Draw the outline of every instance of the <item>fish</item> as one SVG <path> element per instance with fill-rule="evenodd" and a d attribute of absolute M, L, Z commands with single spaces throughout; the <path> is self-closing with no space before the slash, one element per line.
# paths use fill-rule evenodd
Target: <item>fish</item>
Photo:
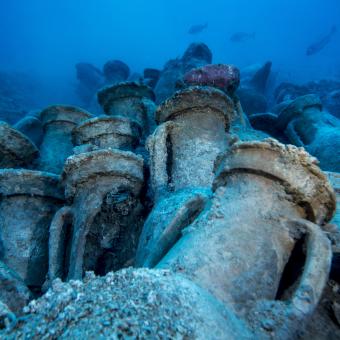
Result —
<path fill-rule="evenodd" d="M 237 32 L 230 37 L 230 41 L 235 42 L 244 42 L 253 39 L 255 39 L 255 33 Z"/>
<path fill-rule="evenodd" d="M 195 35 L 193 34 L 198 34 L 200 33 L 208 27 L 208 23 L 204 23 L 206 24 L 200 24 L 191 26 L 188 32 L 190 34 Z"/>
<path fill-rule="evenodd" d="M 306 55 L 309 56 L 313 55 L 321 51 L 325 46 L 329 44 L 333 36 L 337 31 L 337 29 L 335 25 L 333 27 L 332 25 L 331 31 L 325 36 L 321 39 L 315 43 L 311 44 L 307 49 L 306 51 Z"/>

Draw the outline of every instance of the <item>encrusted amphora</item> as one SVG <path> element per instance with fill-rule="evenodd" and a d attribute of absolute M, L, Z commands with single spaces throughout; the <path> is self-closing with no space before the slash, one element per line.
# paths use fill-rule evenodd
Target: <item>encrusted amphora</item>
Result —
<path fill-rule="evenodd" d="M 12 127 L 8 124 L 4 122 L 0 121 L 0 168 L 9 168 L 30 167 L 35 158 L 39 155 L 39 151 L 32 141 L 20 132 Z"/>
<path fill-rule="evenodd" d="M 203 187 L 210 188 L 213 178 L 213 165 L 217 155 L 226 150 L 228 144 L 227 135 L 230 120 L 233 113 L 233 104 L 230 98 L 221 91 L 210 87 L 191 87 L 177 93 L 158 108 L 156 114 L 156 120 L 160 124 L 153 135 L 148 139 L 148 147 L 152 161 L 151 168 L 152 184 L 156 197 L 165 192 L 175 192 L 184 188 L 193 187 Z"/>
<path fill-rule="evenodd" d="M 50 223 L 55 213 L 63 204 L 64 195 L 59 183 L 59 177 L 53 174 L 38 171 L 24 170 L 5 169 L 0 171 L 0 237 L 3 249 L 1 256 L 1 260 L 17 273 L 25 282 L 28 286 L 37 287 L 41 286 L 44 281 L 48 266 L 48 245 L 49 229 Z"/>
<path fill-rule="evenodd" d="M 123 117 L 101 116 L 87 120 L 78 126 L 72 131 L 73 143 L 76 147 L 75 151 L 77 153 L 102 149 L 109 149 L 107 148 L 115 149 L 128 150 L 132 151 L 138 146 L 141 135 L 141 129 L 137 123 L 127 118 Z"/>
<path fill-rule="evenodd" d="M 234 114 L 234 105 L 231 99 L 223 92 L 212 87 L 193 86 L 177 92 L 160 106 L 156 113 L 156 120 L 160 124 L 147 141 L 147 146 L 150 156 L 151 185 L 156 203 L 144 226 L 140 240 L 136 260 L 138 265 L 155 265 L 147 260 L 149 251 L 155 252 L 148 247 L 154 247 L 162 251 L 167 248 L 166 244 L 170 244 L 172 236 L 176 234 L 175 230 L 188 222 L 184 212 L 188 209 L 198 211 L 210 196 L 213 177 L 214 162 L 218 154 L 225 151 L 228 146 L 228 135 L 229 124 Z"/>
<path fill-rule="evenodd" d="M 154 102 L 155 96 L 151 88 L 143 84 L 136 82 L 123 82 L 117 84 L 105 87 L 99 91 L 97 95 L 99 104 L 101 105 L 105 113 L 110 116 L 116 116 L 125 117 L 138 124 L 142 131 L 143 140 L 155 129 L 154 114 L 156 107 Z"/>
<path fill-rule="evenodd" d="M 304 150 L 291 146 L 285 146 L 273 140 L 261 142 L 240 143 L 233 145 L 225 155 L 216 162 L 216 175 L 213 186 L 213 197 L 198 213 L 196 209 L 186 211 L 188 221 L 194 220 L 177 234 L 171 248 L 163 253 L 163 257 L 159 259 L 160 250 L 152 246 L 148 248 L 157 250 L 148 254 L 146 265 L 157 262 L 156 268 L 168 269 L 185 276 L 209 292 L 226 305 L 233 309 L 238 316 L 247 320 L 255 328 L 267 335 L 271 332 L 278 338 L 287 336 L 286 332 L 294 334 L 316 307 L 328 277 L 331 258 L 330 242 L 322 231 L 322 225 L 330 221 L 335 209 L 335 198 L 334 193 L 326 177 L 315 164 L 315 159 L 310 157 Z M 293 273 L 291 267 L 294 263 L 297 267 Z"/>
<path fill-rule="evenodd" d="M 318 96 L 312 94 L 299 97 L 290 103 L 287 107 L 283 108 L 278 117 L 277 121 L 277 125 L 286 135 L 291 143 L 297 146 L 304 147 L 309 153 L 318 158 L 320 162 L 320 167 L 324 170 L 336 172 L 340 172 L 340 120 L 327 112 L 323 111 L 321 101 Z"/>
<path fill-rule="evenodd" d="M 72 131 L 77 125 L 93 116 L 85 110 L 72 106 L 66 106 L 58 105 L 56 106 L 50 106 L 41 112 L 40 116 L 43 126 L 44 133 L 42 142 L 40 148 L 40 157 L 37 163 L 37 169 L 45 171 L 60 174 L 63 168 L 66 158 L 73 154 Z"/>
<path fill-rule="evenodd" d="M 143 159 L 131 152 L 114 149 L 108 149 L 82 153 L 69 157 L 66 161 L 62 176 L 65 189 L 65 196 L 69 205 L 64 207 L 57 212 L 51 224 L 49 244 L 49 269 L 47 285 L 56 277 L 64 279 L 81 279 L 85 270 L 91 270 L 99 274 L 104 274 L 109 271 L 129 264 L 134 258 L 139 232 L 138 225 L 141 212 L 139 197 L 143 184 Z"/>

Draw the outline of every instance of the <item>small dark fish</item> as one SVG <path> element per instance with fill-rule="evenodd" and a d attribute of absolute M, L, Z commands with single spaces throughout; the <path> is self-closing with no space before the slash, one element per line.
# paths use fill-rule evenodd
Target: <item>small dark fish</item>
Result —
<path fill-rule="evenodd" d="M 306 53 L 307 56 L 313 55 L 317 53 L 323 49 L 326 45 L 330 43 L 331 40 L 333 35 L 335 34 L 337 30 L 336 26 L 333 26 L 330 32 L 324 37 L 318 41 L 319 42 L 314 43 L 307 48 Z"/>
<path fill-rule="evenodd" d="M 253 39 L 255 39 L 255 33 L 237 32 L 230 37 L 230 41 L 235 42 L 244 42 Z"/>
<path fill-rule="evenodd" d="M 191 27 L 188 32 L 188 33 L 193 35 L 196 34 L 200 33 L 208 27 L 208 23 L 204 23 L 206 24 L 200 24 L 191 26 Z"/>

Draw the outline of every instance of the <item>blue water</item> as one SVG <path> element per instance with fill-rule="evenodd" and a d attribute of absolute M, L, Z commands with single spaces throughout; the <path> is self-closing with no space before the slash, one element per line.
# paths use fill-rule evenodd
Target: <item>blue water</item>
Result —
<path fill-rule="evenodd" d="M 201 0 L 153 0 L 149 1 L 137 0 L 117 1 L 113 0 L 0 0 L 0 71 L 23 72 L 38 79 L 43 88 L 37 96 L 40 105 L 45 105 L 54 102 L 76 103 L 74 88 L 76 82 L 74 65 L 80 61 L 90 62 L 100 68 L 108 59 L 120 59 L 127 63 L 134 72 L 141 72 L 146 67 L 161 68 L 168 59 L 182 55 L 187 46 L 194 41 L 205 42 L 212 50 L 214 63 L 232 63 L 241 68 L 250 64 L 271 60 L 273 64 L 273 71 L 280 80 L 300 82 L 325 78 L 340 78 L 340 2 L 336 0 L 240 0 L 236 1 L 222 0 L 205 1 Z M 312 56 L 306 56 L 306 50 L 309 45 L 328 33 L 333 25 L 337 25 L 338 31 L 329 44 L 318 53 Z M 255 33 L 255 38 L 241 43 L 230 42 L 230 36 L 236 32 Z M 189 35 L 188 31 L 192 25 L 207 23 L 207 29 L 196 35 Z"/>

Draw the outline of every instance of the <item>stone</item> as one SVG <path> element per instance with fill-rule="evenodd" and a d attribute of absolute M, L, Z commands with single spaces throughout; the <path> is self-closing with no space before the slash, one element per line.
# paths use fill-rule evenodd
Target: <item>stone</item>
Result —
<path fill-rule="evenodd" d="M 28 303 L 32 298 L 31 292 L 30 291 L 22 279 L 12 270 L 2 262 L 0 260 L 0 301 L 6 304 L 11 311 L 17 315 L 21 315 L 23 313 L 23 309 Z"/>
<path fill-rule="evenodd" d="M 40 287 L 44 282 L 48 264 L 48 248 L 49 226 L 54 214 L 62 206 L 64 196 L 59 185 L 59 177 L 50 173 L 28 170 L 23 170 L 5 169 L 0 171 L 0 236 L 3 247 L 3 252 L 1 256 L 1 260 L 19 275 L 26 285 L 34 287 Z"/>
<path fill-rule="evenodd" d="M 118 264 L 122 266 L 126 262 L 133 259 L 139 235 L 139 227 L 141 215 L 141 206 L 138 198 L 142 188 L 144 179 L 143 170 L 143 159 L 128 151 L 122 151 L 115 149 L 107 149 L 83 153 L 69 157 L 66 161 L 62 176 L 66 197 L 68 204 L 56 213 L 50 227 L 49 250 L 49 264 L 48 279 L 45 288 L 57 277 L 64 279 L 81 279 L 85 270 L 95 270 L 99 275 L 118 268 L 110 268 L 118 257 Z"/>
<path fill-rule="evenodd" d="M 300 147 L 304 147 L 309 153 L 318 158 L 320 163 L 320 167 L 324 170 L 336 172 L 340 172 L 340 120 L 326 112 L 322 110 L 322 104 L 320 98 L 314 95 L 307 95 L 297 98 L 282 110 L 278 116 L 277 127 L 283 131 L 291 143 Z"/>
<path fill-rule="evenodd" d="M 205 291 L 182 276 L 166 271 L 130 268 L 107 274 L 105 277 L 96 277 L 89 272 L 85 278 L 84 282 L 72 281 L 65 283 L 55 280 L 50 290 L 40 299 L 32 301 L 26 309 L 26 317 L 13 329 L 0 331 L 0 336 L 9 340 L 21 338 L 39 339 L 44 338 L 72 339 L 79 338 L 101 338 L 105 339 L 128 338 L 223 339 L 253 339 L 257 336 L 252 333 L 244 322 L 236 317 L 231 309 L 226 307 Z"/>
<path fill-rule="evenodd" d="M 37 169 L 58 174 L 60 174 L 63 168 L 66 158 L 73 154 L 72 134 L 72 130 L 79 124 L 93 116 L 90 113 L 80 108 L 73 106 L 54 105 L 43 110 L 40 115 L 44 131 L 43 141 L 40 147 L 40 157 L 37 163 Z"/>
<path fill-rule="evenodd" d="M 19 131 L 13 128 L 6 123 L 0 121 L 0 168 L 11 168 L 28 167 L 39 154 L 39 152 L 37 148 L 30 139 L 25 136 Z"/>

